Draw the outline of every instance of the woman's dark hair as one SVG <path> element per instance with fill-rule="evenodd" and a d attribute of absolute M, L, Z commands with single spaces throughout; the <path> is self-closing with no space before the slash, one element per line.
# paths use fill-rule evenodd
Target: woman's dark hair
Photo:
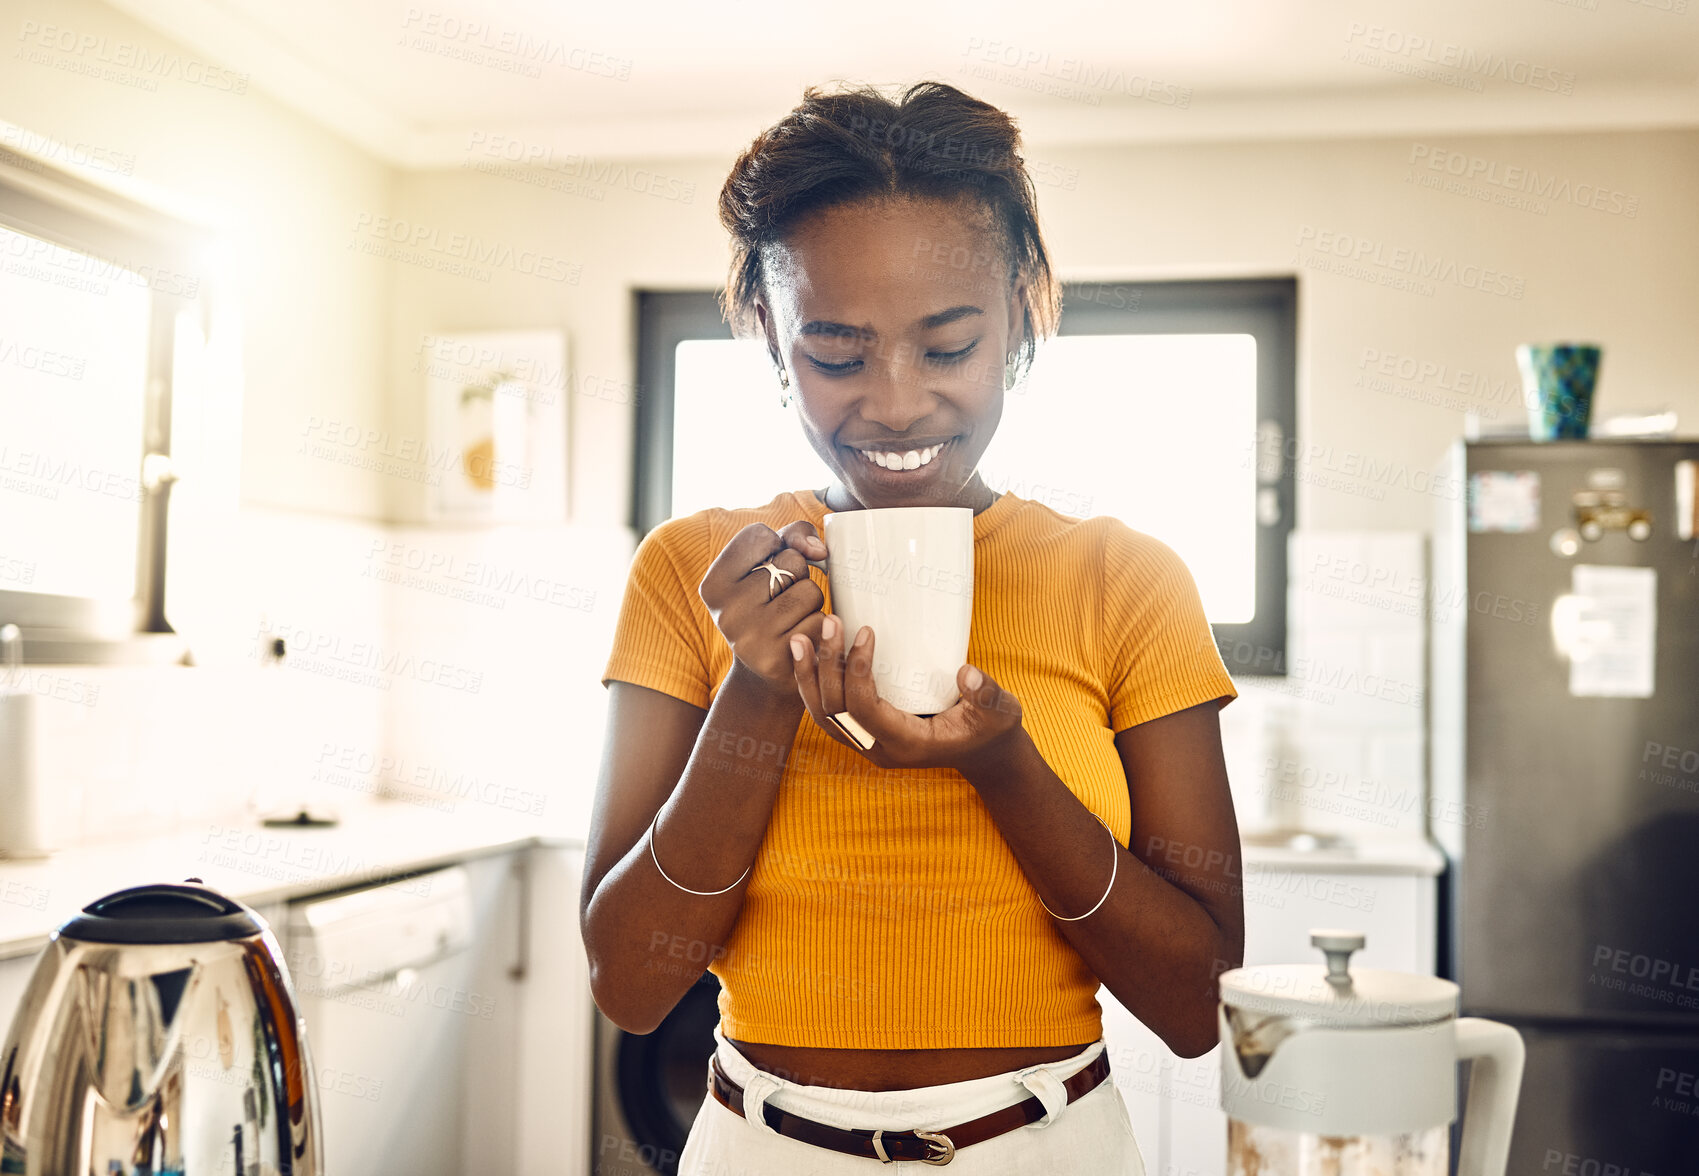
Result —
<path fill-rule="evenodd" d="M 866 200 L 910 197 L 969 203 L 988 213 L 1003 237 L 1011 281 L 1026 278 L 1024 318 L 1014 371 L 1019 379 L 1030 367 L 1038 340 L 1055 333 L 1061 297 L 1038 226 L 1035 189 L 1021 157 L 1019 130 L 1010 115 L 948 84 L 930 81 L 913 84 L 895 102 L 870 85 L 828 94 L 809 86 L 800 105 L 754 140 L 734 164 L 719 196 L 719 218 L 734 242 L 728 284 L 720 295 L 722 313 L 738 337 L 755 335 L 754 300 L 763 288 L 763 247 L 779 241 L 803 218 L 829 208 Z"/>

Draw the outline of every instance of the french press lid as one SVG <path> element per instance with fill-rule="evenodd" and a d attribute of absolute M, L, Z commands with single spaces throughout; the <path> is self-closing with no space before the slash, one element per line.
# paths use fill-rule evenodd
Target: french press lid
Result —
<path fill-rule="evenodd" d="M 185 883 L 158 883 L 127 888 L 95 900 L 58 928 L 55 934 L 80 941 L 135 945 L 205 943 L 241 939 L 260 934 L 265 928 L 255 913 L 244 905 L 192 879 Z"/>
<path fill-rule="evenodd" d="M 1440 978 L 1392 971 L 1350 967 L 1350 955 L 1366 946 L 1362 931 L 1323 929 L 1311 931 L 1311 944 L 1325 954 L 1327 965 L 1269 965 L 1229 970 L 1219 978 L 1221 1000 L 1226 1006 L 1260 1018 L 1275 1017 L 1303 1020 L 1340 1028 L 1366 1028 L 1421 1024 L 1455 1018 L 1458 1008 L 1458 985 Z"/>

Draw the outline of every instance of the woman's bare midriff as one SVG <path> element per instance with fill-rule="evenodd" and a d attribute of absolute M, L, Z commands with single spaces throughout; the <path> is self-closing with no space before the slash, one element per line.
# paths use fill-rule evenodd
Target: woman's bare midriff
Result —
<path fill-rule="evenodd" d="M 869 1091 L 904 1090 L 981 1078 L 1042 1063 L 1063 1060 L 1082 1052 L 1090 1043 L 1050 1047 L 1022 1047 L 864 1050 L 789 1046 L 748 1042 L 726 1039 L 759 1068 L 795 1084 Z"/>

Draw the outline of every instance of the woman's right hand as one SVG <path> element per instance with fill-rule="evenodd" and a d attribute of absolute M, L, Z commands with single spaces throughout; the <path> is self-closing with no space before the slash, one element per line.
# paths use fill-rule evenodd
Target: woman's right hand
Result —
<path fill-rule="evenodd" d="M 824 593 L 809 577 L 807 559 L 825 559 L 827 549 L 810 522 L 798 519 L 777 532 L 762 523 L 752 523 L 735 534 L 706 573 L 699 587 L 700 597 L 734 653 L 734 658 L 771 688 L 776 697 L 796 696 L 800 702 L 789 638 L 800 633 L 819 646 L 824 618 Z M 793 575 L 769 599 L 771 575 L 759 565 L 769 562 Z"/>

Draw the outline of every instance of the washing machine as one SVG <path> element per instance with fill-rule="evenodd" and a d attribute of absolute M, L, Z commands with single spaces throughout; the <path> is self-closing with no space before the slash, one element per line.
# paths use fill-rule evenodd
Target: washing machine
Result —
<path fill-rule="evenodd" d="M 595 1017 L 595 1090 L 590 1169 L 593 1176 L 676 1176 L 682 1147 L 706 1093 L 707 1065 L 715 1047 L 713 1031 L 718 1022 L 719 982 L 706 971 L 652 1033 L 637 1036 L 621 1030 L 597 1010 Z"/>

